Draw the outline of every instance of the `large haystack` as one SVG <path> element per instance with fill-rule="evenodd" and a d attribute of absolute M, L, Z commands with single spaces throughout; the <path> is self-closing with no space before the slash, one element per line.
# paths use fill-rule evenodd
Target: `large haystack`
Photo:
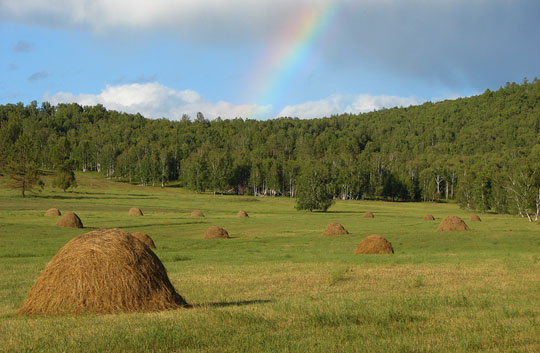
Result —
<path fill-rule="evenodd" d="M 153 249 L 157 248 L 156 247 L 155 244 L 149 235 L 139 232 L 134 232 L 130 234 L 138 239 L 150 248 Z"/>
<path fill-rule="evenodd" d="M 470 217 L 470 221 L 475 222 L 481 222 L 481 218 L 477 215 L 475 215 L 477 214 L 473 215 Z"/>
<path fill-rule="evenodd" d="M 143 213 L 141 209 L 136 207 L 131 207 L 129 211 L 129 216 L 143 216 Z"/>
<path fill-rule="evenodd" d="M 47 210 L 44 215 L 47 216 L 61 216 L 61 213 L 59 209 L 55 208 L 51 208 Z"/>
<path fill-rule="evenodd" d="M 205 217 L 205 216 L 202 211 L 198 210 L 194 210 L 191 214 L 191 217 Z"/>
<path fill-rule="evenodd" d="M 236 216 L 238 218 L 249 218 L 249 215 L 243 210 L 242 210 L 238 212 Z"/>
<path fill-rule="evenodd" d="M 333 223 L 328 224 L 324 230 L 322 234 L 324 236 L 341 235 L 345 234 L 349 234 L 349 232 L 340 224 L 335 222 L 331 222 Z"/>
<path fill-rule="evenodd" d="M 423 219 L 425 220 L 429 220 L 431 221 L 435 220 L 434 216 L 430 214 L 426 214 L 428 215 L 425 215 Z"/>
<path fill-rule="evenodd" d="M 204 236 L 205 239 L 225 238 L 229 238 L 229 236 L 228 232 L 224 229 L 220 227 L 215 226 L 211 226 L 206 232 Z"/>
<path fill-rule="evenodd" d="M 374 218 L 374 217 L 373 213 L 372 213 L 368 211 L 367 212 L 366 211 L 362 217 L 363 218 Z"/>
<path fill-rule="evenodd" d="M 70 241 L 53 257 L 32 287 L 18 312 L 20 314 L 40 314 L 49 315 L 73 313 L 102 313 L 154 311 L 177 308 L 187 303 L 177 294 L 168 277 L 165 268 L 159 259 L 150 249 L 128 233 L 117 229 L 101 229 L 80 235 Z"/>
<path fill-rule="evenodd" d="M 469 228 L 466 224 L 460 217 L 454 216 L 446 216 L 440 224 L 437 230 L 437 232 L 455 231 L 460 231 L 469 230 Z"/>
<path fill-rule="evenodd" d="M 71 212 L 66 212 L 56 224 L 56 226 L 74 228 L 83 228 L 83 224 L 81 220 L 75 213 Z"/>
<path fill-rule="evenodd" d="M 394 252 L 392 245 L 389 241 L 384 238 L 378 235 L 374 234 L 367 237 L 359 244 L 355 250 L 354 254 L 393 254 Z"/>

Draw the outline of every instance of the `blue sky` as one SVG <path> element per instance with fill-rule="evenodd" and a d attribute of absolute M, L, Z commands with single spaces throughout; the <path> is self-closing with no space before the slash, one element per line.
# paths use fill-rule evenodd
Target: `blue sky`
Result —
<path fill-rule="evenodd" d="M 239 117 L 265 119 L 284 115 L 310 119 L 345 112 L 359 113 L 385 107 L 402 106 L 482 93 L 486 88 L 496 89 L 508 82 L 520 82 L 525 78 L 540 77 L 540 2 L 536 0 L 342 0 L 338 1 L 324 0 L 152 0 L 0 0 L 0 104 L 32 101 L 77 102 L 83 105 L 102 104 L 107 108 L 142 114 L 148 117 L 178 119 L 185 113 L 193 117 L 199 110 L 209 119 Z M 283 30 L 301 21 L 303 14 L 314 13 L 330 4 L 337 13 L 308 49 L 307 54 L 271 94 L 261 96 L 253 93 L 271 89 L 272 71 L 267 81 L 253 82 L 272 49 L 284 43 L 294 48 L 299 38 Z"/>

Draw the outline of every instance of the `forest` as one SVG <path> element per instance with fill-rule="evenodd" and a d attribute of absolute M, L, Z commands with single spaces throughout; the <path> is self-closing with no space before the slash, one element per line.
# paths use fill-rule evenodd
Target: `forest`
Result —
<path fill-rule="evenodd" d="M 194 117 L 184 115 L 173 120 L 149 120 L 138 114 L 130 114 L 109 110 L 100 105 L 61 104 L 54 106 L 44 101 L 39 107 L 37 102 L 0 105 L 0 173 L 8 175 L 30 173 L 34 182 L 45 172 L 59 173 L 58 186 L 65 190 L 77 184 L 68 177 L 72 171 L 97 171 L 107 178 L 123 182 L 164 187 L 182 186 L 199 192 L 295 197 L 301 189 L 327 193 L 336 199 L 370 199 L 429 202 L 455 200 L 464 208 L 501 213 L 516 213 L 533 221 L 538 220 L 540 208 L 540 82 L 536 77 L 531 83 L 525 78 L 521 84 L 507 83 L 496 91 L 488 90 L 477 96 L 401 108 L 384 109 L 364 114 L 344 114 L 319 119 L 303 120 L 288 117 L 263 121 L 239 118 L 231 120 L 207 120 L 201 112 Z"/>

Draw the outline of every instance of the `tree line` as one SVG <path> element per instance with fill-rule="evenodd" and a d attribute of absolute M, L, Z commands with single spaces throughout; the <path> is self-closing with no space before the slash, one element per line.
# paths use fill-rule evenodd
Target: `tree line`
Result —
<path fill-rule="evenodd" d="M 29 151 L 25 158 L 35 170 L 56 170 L 58 187 L 67 189 L 75 183 L 71 170 L 101 172 L 105 177 L 119 181 L 155 186 L 178 185 L 197 191 L 275 196 L 322 195 L 326 198 L 341 199 L 379 199 L 395 201 L 424 201 L 455 200 L 465 208 L 504 213 L 518 213 L 532 220 L 537 219 L 540 211 L 540 82 L 537 78 L 530 82 L 525 79 L 521 84 L 508 83 L 496 91 L 486 90 L 482 95 L 402 108 L 385 109 L 363 114 L 342 114 L 320 119 L 302 120 L 295 118 L 282 118 L 264 121 L 241 119 L 208 121 L 201 112 L 194 118 L 184 115 L 177 121 L 164 119 L 150 120 L 138 114 L 130 114 L 109 110 L 100 105 L 83 107 L 77 104 L 61 104 L 53 106 L 46 102 L 38 106 L 37 102 L 0 105 L 0 171 L 9 174 L 26 162 L 21 161 L 23 148 Z"/>

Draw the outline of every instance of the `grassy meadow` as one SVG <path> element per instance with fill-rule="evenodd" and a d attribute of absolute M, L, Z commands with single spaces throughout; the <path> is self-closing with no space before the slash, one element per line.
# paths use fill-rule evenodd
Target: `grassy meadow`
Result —
<path fill-rule="evenodd" d="M 540 352 L 540 226 L 515 216 L 482 214 L 482 222 L 469 222 L 470 213 L 453 204 L 421 203 L 393 203 L 369 201 L 339 201 L 326 213 L 296 212 L 293 199 L 196 194 L 181 188 L 152 188 L 112 182 L 96 174 L 78 174 L 79 188 L 67 193 L 51 188 L 49 179 L 43 193 L 22 199 L 16 191 L 0 188 L 0 351 L 11 352 L 346 352 Z M 39 317 L 16 316 L 16 311 L 45 265 L 66 242 L 77 235 L 100 228 L 117 228 L 148 233 L 157 245 L 156 253 L 163 262 L 176 289 L 194 307 L 172 311 L 128 314 Z M 363 238 L 375 232 L 393 243 L 395 255 L 353 255 L 354 249 Z M 42 216 L 51 207 L 77 212 L 84 224 L 85 230 L 55 227 L 57 218 Z M 472 230 L 465 232 L 437 233 L 436 228 L 443 217 L 452 214 L 462 217 Z M 324 226 L 333 221 L 341 223 L 352 234 L 332 237 L 321 237 Z M 211 225 L 223 226 L 233 238 L 226 240 L 201 239 Z M 142 208 L 145 217 L 128 217 L 129 207 Z M 193 209 L 203 210 L 206 218 L 191 218 L 190 214 Z M 243 208 L 251 218 L 239 219 L 234 216 Z M 368 210 L 376 214 L 374 219 L 360 218 Z M 435 215 L 436 221 L 424 221 L 423 216 L 428 213 Z"/>

